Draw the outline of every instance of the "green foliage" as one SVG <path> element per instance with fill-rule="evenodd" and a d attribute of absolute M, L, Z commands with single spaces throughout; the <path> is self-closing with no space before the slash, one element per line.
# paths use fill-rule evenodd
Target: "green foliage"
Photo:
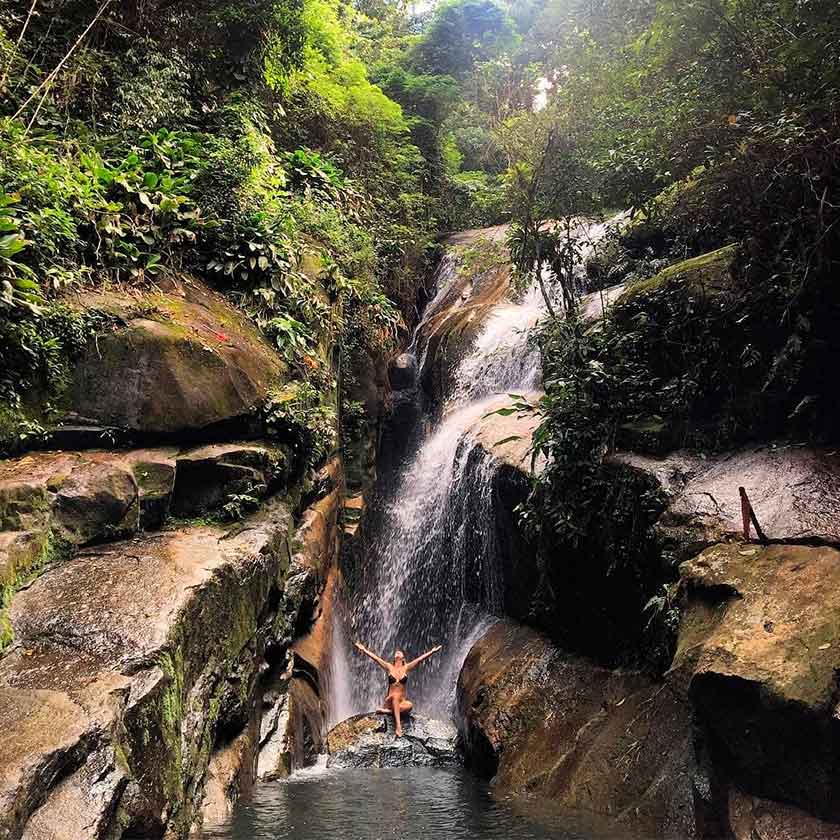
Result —
<path fill-rule="evenodd" d="M 309 382 L 303 381 L 292 385 L 282 391 L 271 394 L 263 410 L 263 419 L 268 433 L 289 444 L 299 466 L 309 466 L 321 463 L 336 446 L 336 410 L 329 400 L 329 395 Z"/>
<path fill-rule="evenodd" d="M 450 186 L 451 203 L 450 216 L 454 228 L 459 229 L 490 226 L 500 224 L 507 220 L 509 213 L 507 195 L 502 177 L 479 171 L 466 171 L 455 174 L 451 179 Z"/>
<path fill-rule="evenodd" d="M 503 7 L 492 0 L 448 0 L 437 6 L 431 24 L 414 48 L 411 60 L 415 66 L 421 67 L 430 74 L 463 78 L 471 71 L 477 63 L 494 57 L 504 48 L 514 42 L 515 34 L 513 23 Z"/>
<path fill-rule="evenodd" d="M 265 491 L 264 485 L 255 485 L 247 492 L 228 494 L 225 502 L 220 509 L 220 517 L 222 521 L 237 521 L 241 520 L 258 509 L 260 504 L 260 500 Z"/>

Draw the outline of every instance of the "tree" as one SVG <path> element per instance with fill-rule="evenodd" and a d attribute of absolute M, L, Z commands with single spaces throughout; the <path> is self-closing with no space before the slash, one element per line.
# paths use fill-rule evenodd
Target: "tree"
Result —
<path fill-rule="evenodd" d="M 500 141 L 508 154 L 509 166 L 506 178 L 512 214 L 511 234 L 509 240 L 513 262 L 522 275 L 538 282 L 550 316 L 558 318 L 545 279 L 559 286 L 563 313 L 570 319 L 577 311 L 577 293 L 576 270 L 582 258 L 581 220 L 596 208 L 596 174 L 588 161 L 586 123 L 568 102 L 564 111 L 554 108 L 524 114 L 507 121 L 500 131 Z"/>

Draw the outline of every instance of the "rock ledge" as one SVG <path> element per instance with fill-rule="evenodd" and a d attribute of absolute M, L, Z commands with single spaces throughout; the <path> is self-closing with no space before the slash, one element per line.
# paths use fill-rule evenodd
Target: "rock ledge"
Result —
<path fill-rule="evenodd" d="M 389 767 L 416 766 L 449 766 L 462 763 L 456 744 L 457 731 L 451 723 L 411 715 L 404 722 L 402 738 L 395 738 L 393 719 L 378 715 L 362 714 L 350 718 L 336 725 L 327 736 L 329 755 L 327 767 L 334 768 Z"/>

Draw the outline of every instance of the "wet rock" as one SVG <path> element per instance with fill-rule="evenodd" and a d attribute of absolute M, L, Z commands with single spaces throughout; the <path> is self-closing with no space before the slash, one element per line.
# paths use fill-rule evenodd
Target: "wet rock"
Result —
<path fill-rule="evenodd" d="M 344 503 L 345 491 L 343 465 L 340 458 L 334 458 L 321 470 L 322 495 L 309 506 L 303 514 L 295 535 L 294 546 L 294 559 L 302 566 L 313 570 L 320 581 L 325 580 L 330 569 L 334 566 L 338 556 L 339 542 L 339 521 Z"/>
<path fill-rule="evenodd" d="M 670 681 L 686 686 L 711 772 L 758 796 L 789 802 L 817 816 L 833 820 L 840 818 L 840 781 L 835 770 L 840 763 L 840 731 L 836 714 L 837 676 L 840 671 L 840 606 L 836 597 L 840 582 L 840 552 L 833 548 L 790 545 L 760 546 L 734 544 L 713 546 L 681 566 L 681 581 L 687 595 Z"/>
<path fill-rule="evenodd" d="M 268 691 L 263 698 L 264 707 L 260 727 L 257 778 L 267 780 L 286 777 L 292 772 L 292 745 L 290 739 L 290 725 L 288 695 L 288 678 L 285 678 L 280 686 Z"/>
<path fill-rule="evenodd" d="M 326 766 L 336 768 L 427 766 L 449 766 L 461 763 L 456 746 L 457 732 L 451 724 L 414 715 L 407 717 L 403 723 L 403 737 L 395 738 L 393 718 L 389 716 L 357 715 L 335 726 L 326 737 L 329 756 Z"/>
<path fill-rule="evenodd" d="M 76 365 L 73 381 L 66 397 L 68 407 L 60 425 L 112 427 L 138 434 L 161 434 L 203 429 L 226 422 L 245 422 L 252 410 L 263 402 L 270 388 L 285 378 L 287 366 L 259 333 L 255 325 L 219 295 L 196 281 L 173 282 L 167 290 L 144 293 L 112 292 L 85 296 L 84 305 L 113 314 L 120 325 L 99 335 Z"/>
<path fill-rule="evenodd" d="M 822 821 L 792 806 L 783 804 L 746 795 L 739 791 L 735 790 L 730 792 L 728 804 L 728 822 L 732 837 L 737 840 L 840 840 L 840 825 Z"/>
<path fill-rule="evenodd" d="M 98 840 L 122 831 L 139 836 L 183 835 L 199 812 L 209 757 L 237 735 L 228 728 L 243 715 L 225 699 L 235 678 L 243 709 L 253 708 L 263 648 L 274 627 L 289 561 L 288 546 L 292 522 L 288 506 L 274 498 L 262 511 L 232 529 L 204 526 L 165 532 L 83 551 L 71 562 L 52 569 L 15 597 L 9 610 L 17 641 L 0 662 L 0 730 L 9 734 L 0 753 L 0 837 L 16 837 L 65 822 L 69 836 Z M 283 603 L 294 623 L 294 602 L 283 594 Z"/>
<path fill-rule="evenodd" d="M 513 401 L 507 396 L 501 396 L 483 404 L 484 410 L 482 414 L 469 429 L 468 433 L 499 466 L 512 469 L 526 475 L 532 471 L 531 446 L 533 433 L 541 421 L 541 416 L 535 411 L 526 411 L 505 415 L 494 413 L 501 409 L 507 409 Z M 521 395 L 527 403 L 536 406 L 543 392 L 529 392 Z M 541 457 L 537 459 L 532 468 L 537 472 L 541 471 L 545 459 Z"/>
<path fill-rule="evenodd" d="M 399 355 L 390 363 L 388 372 L 391 388 L 396 391 L 404 390 L 413 388 L 415 383 L 417 372 L 417 364 L 416 359 L 411 353 L 403 353 Z"/>
<path fill-rule="evenodd" d="M 509 622 L 499 622 L 473 646 L 464 664 L 458 683 L 458 701 L 462 722 L 462 735 L 467 764 L 487 777 L 494 777 L 494 787 L 501 795 L 526 793 L 568 808 L 613 815 L 637 831 L 661 838 L 693 837 L 694 815 L 690 733 L 687 707 L 667 687 L 639 673 L 609 670 L 582 658 L 562 652 L 534 631 Z"/>
<path fill-rule="evenodd" d="M 622 295 L 627 288 L 625 284 L 618 284 L 583 296 L 579 303 L 581 317 L 587 321 L 599 321 L 604 315 Z"/>
<path fill-rule="evenodd" d="M 289 469 L 288 453 L 284 447 L 267 443 L 225 443 L 209 445 L 184 452 L 177 457 L 172 509 L 176 516 L 189 517 L 219 509 L 235 495 L 248 496 L 256 501 L 287 480 Z"/>
<path fill-rule="evenodd" d="M 209 760 L 201 810 L 201 823 L 205 825 L 217 824 L 230 817 L 239 798 L 249 792 L 256 777 L 255 759 L 258 734 L 254 721 L 232 740 L 213 752 Z"/>
<path fill-rule="evenodd" d="M 435 298 L 418 330 L 417 337 L 418 347 L 423 349 L 417 378 L 424 391 L 434 400 L 439 402 L 452 391 L 454 372 L 495 306 L 506 299 L 511 292 L 511 268 L 505 246 L 493 238 L 493 228 L 452 238 L 448 244 L 466 245 L 473 249 L 483 247 L 486 252 L 476 266 L 461 271 L 462 254 L 450 252 L 439 270 L 439 282 L 446 285 L 446 291 Z"/>

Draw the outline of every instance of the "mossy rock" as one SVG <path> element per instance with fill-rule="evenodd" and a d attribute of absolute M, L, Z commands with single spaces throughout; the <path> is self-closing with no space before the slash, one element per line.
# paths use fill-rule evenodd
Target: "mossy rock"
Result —
<path fill-rule="evenodd" d="M 133 433 L 159 435 L 202 429 L 226 422 L 245 420 L 265 399 L 270 389 L 288 379 L 288 366 L 260 334 L 256 325 L 219 295 L 196 280 L 185 279 L 155 293 L 105 293 L 85 297 L 83 305 L 112 315 L 119 325 L 98 335 L 78 362 L 64 401 L 65 409 L 58 425 L 108 427 Z"/>
<path fill-rule="evenodd" d="M 290 505 L 275 497 L 243 525 L 229 531 L 217 526 L 196 526 L 84 550 L 73 560 L 49 571 L 17 596 L 8 613 L 18 642 L 0 661 L 0 728 L 13 734 L 7 747 L 0 751 L 0 836 L 55 836 L 105 838 L 125 836 L 185 837 L 198 814 L 210 754 L 253 710 L 264 647 L 273 627 L 275 610 L 296 626 L 300 604 L 287 596 L 278 609 L 288 564 L 288 544 L 293 524 Z"/>
<path fill-rule="evenodd" d="M 710 297 L 735 292 L 735 287 L 733 267 L 740 251 L 739 245 L 733 244 L 717 250 L 670 266 L 652 277 L 630 285 L 618 299 L 614 310 L 616 317 L 621 318 L 622 309 L 631 303 L 641 303 L 640 299 L 648 294 L 679 285 L 684 287 L 686 291 Z"/>

